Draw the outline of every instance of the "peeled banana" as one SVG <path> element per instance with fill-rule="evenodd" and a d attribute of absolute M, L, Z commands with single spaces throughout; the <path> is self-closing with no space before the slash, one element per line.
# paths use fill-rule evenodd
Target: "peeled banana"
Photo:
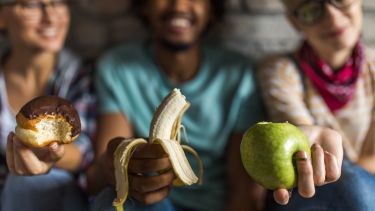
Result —
<path fill-rule="evenodd" d="M 195 183 L 200 183 L 203 173 L 203 165 L 196 151 L 187 145 L 181 145 L 180 136 L 181 123 L 183 114 L 188 108 L 190 104 L 186 100 L 185 96 L 181 94 L 180 89 L 173 89 L 171 93 L 164 99 L 157 109 L 152 120 L 148 140 L 137 138 L 124 139 L 119 146 L 115 149 L 114 161 L 117 197 L 114 199 L 113 204 L 117 211 L 122 211 L 127 197 L 129 189 L 127 167 L 133 152 L 138 145 L 149 143 L 156 144 L 160 144 L 168 155 L 176 177 L 172 184 L 177 186 L 186 185 L 191 185 Z M 199 174 L 199 179 L 195 174 L 190 165 L 185 155 L 184 150 L 192 154 L 198 162 Z"/>

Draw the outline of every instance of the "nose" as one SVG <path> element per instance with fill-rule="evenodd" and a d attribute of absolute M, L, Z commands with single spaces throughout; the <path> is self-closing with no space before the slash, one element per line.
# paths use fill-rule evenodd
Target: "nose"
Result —
<path fill-rule="evenodd" d="M 56 19 L 56 12 L 54 7 L 50 4 L 43 4 L 40 9 L 41 9 L 42 17 L 43 20 L 48 21 L 48 22 L 54 20 L 52 19 Z"/>
<path fill-rule="evenodd" d="M 179 12 L 187 11 L 185 10 L 188 8 L 189 2 L 191 0 L 171 0 L 171 7 L 172 7 L 174 11 Z"/>
<path fill-rule="evenodd" d="M 331 24 L 336 24 L 342 21 L 343 15 L 341 10 L 330 4 L 325 3 L 327 4 L 324 5 L 325 9 L 325 13 L 324 22 L 327 22 Z"/>

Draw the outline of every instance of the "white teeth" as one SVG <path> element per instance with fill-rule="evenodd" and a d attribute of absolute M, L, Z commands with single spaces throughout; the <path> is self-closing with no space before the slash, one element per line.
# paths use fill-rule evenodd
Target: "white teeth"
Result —
<path fill-rule="evenodd" d="M 148 140 L 138 138 L 128 139 L 124 139 L 120 145 L 117 148 L 114 154 L 114 161 L 116 181 L 116 186 L 117 196 L 113 203 L 117 211 L 122 211 L 123 204 L 127 198 L 129 185 L 128 182 L 128 174 L 127 170 L 129 162 L 133 152 L 137 146 L 145 143 L 160 144 L 168 155 L 176 177 L 173 182 L 174 186 L 190 185 L 201 182 L 203 171 L 203 165 L 196 151 L 190 147 L 185 145 L 180 145 L 180 130 L 182 117 L 189 105 L 185 98 L 178 89 L 174 89 L 162 102 L 157 109 L 151 123 L 150 132 Z M 199 179 L 195 174 L 190 165 L 185 155 L 184 150 L 190 153 L 195 157 L 198 162 L 199 174 Z"/>
<path fill-rule="evenodd" d="M 55 37 L 57 34 L 57 30 L 55 29 L 42 29 L 44 30 L 40 30 L 40 34 L 43 36 L 48 37 Z"/>
<path fill-rule="evenodd" d="M 172 19 L 170 23 L 172 24 L 170 25 L 174 27 L 178 27 L 185 28 L 191 26 L 191 22 L 187 19 L 183 18 L 176 18 Z"/>

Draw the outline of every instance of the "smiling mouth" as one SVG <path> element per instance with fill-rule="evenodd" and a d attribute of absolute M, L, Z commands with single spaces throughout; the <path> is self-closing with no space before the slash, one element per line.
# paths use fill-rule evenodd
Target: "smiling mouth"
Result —
<path fill-rule="evenodd" d="M 185 18 L 174 18 L 169 21 L 169 25 L 173 27 L 183 28 L 187 28 L 191 26 L 192 25 L 191 21 Z"/>
<path fill-rule="evenodd" d="M 342 28 L 338 28 L 334 30 L 330 31 L 326 33 L 326 36 L 330 38 L 338 37 L 345 33 L 346 29 L 346 27 L 340 27 Z"/>
<path fill-rule="evenodd" d="M 46 29 L 43 29 L 38 31 L 40 35 L 42 35 L 44 37 L 49 38 L 53 38 L 57 36 L 58 34 L 58 30 L 55 28 L 50 28 Z"/>
<path fill-rule="evenodd" d="M 191 13 L 181 12 L 170 12 L 172 13 L 167 13 L 163 15 L 162 20 L 165 24 L 171 31 L 175 31 L 177 32 L 190 28 L 194 24 L 196 19 L 195 15 Z"/>

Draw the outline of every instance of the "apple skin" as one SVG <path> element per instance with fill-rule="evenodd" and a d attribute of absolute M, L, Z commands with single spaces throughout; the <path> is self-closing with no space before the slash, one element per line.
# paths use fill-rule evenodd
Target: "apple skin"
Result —
<path fill-rule="evenodd" d="M 244 135 L 240 146 L 240 150 L 242 162 L 248 174 L 258 183 L 270 190 L 274 190 L 282 188 L 291 189 L 296 186 L 297 178 L 296 170 L 294 164 L 293 157 L 296 152 L 301 151 L 305 151 L 310 157 L 310 145 L 308 140 L 304 133 L 297 127 L 288 123 L 282 123 L 260 122 L 248 129 Z"/>

